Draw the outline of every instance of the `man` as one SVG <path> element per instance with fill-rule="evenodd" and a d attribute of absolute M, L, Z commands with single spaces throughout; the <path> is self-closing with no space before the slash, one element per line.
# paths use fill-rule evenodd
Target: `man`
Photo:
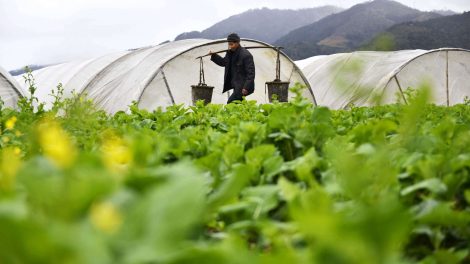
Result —
<path fill-rule="evenodd" d="M 228 104 L 234 101 L 242 101 L 244 96 L 248 96 L 254 92 L 255 86 L 254 82 L 255 78 L 255 66 L 252 54 L 246 49 L 240 46 L 240 38 L 236 33 L 232 33 L 227 38 L 229 50 L 224 58 L 211 52 L 211 60 L 218 65 L 225 68 L 224 83 L 223 93 L 233 89 L 233 93 L 228 100 Z"/>

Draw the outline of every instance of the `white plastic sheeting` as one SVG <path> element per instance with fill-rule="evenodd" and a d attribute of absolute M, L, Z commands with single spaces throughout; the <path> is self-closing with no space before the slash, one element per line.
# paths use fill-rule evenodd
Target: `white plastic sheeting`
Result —
<path fill-rule="evenodd" d="M 152 110 L 160 106 L 164 107 L 174 104 L 192 104 L 191 85 L 199 84 L 199 61 L 195 58 L 211 51 L 227 49 L 226 41 L 216 41 L 200 39 L 189 39 L 130 51 L 120 52 L 94 59 L 84 61 L 65 63 L 49 67 L 33 72 L 38 89 L 37 97 L 47 104 L 52 101 L 51 90 L 56 88 L 58 84 L 62 83 L 65 95 L 70 96 L 72 92 L 85 94 L 101 108 L 111 113 L 126 109 L 133 101 L 137 101 L 140 108 Z M 256 67 L 255 93 L 247 97 L 248 100 L 255 100 L 260 103 L 266 103 L 268 99 L 265 90 L 265 82 L 274 80 L 277 54 L 274 49 L 252 49 Z M 204 58 L 206 84 L 215 86 L 212 103 L 226 103 L 229 93 L 222 94 L 224 73 L 224 69 L 211 62 L 209 57 Z M 297 82 L 309 87 L 304 92 L 304 96 L 315 102 L 314 95 L 301 71 L 292 60 L 282 53 L 281 60 L 281 80 L 290 81 L 292 86 Z M 241 46 L 270 46 L 259 41 L 242 39 Z"/>
<path fill-rule="evenodd" d="M 470 51 L 459 49 L 444 48 L 444 49 L 427 51 L 423 50 L 410 50 L 391 52 L 357 52 L 314 57 L 296 62 L 302 70 L 310 83 L 318 105 L 326 106 L 335 109 L 347 108 L 353 104 L 357 106 L 369 106 L 378 103 L 377 98 L 381 98 L 380 103 L 395 103 L 398 98 L 406 102 L 403 92 L 408 88 L 418 88 L 427 83 L 432 87 L 433 103 L 441 105 L 452 105 L 464 102 L 465 97 L 470 95 Z"/>
<path fill-rule="evenodd" d="M 7 71 L 0 67 L 0 97 L 3 101 L 5 105 L 5 107 L 9 107 L 14 108 L 17 106 L 18 99 L 21 98 L 24 94 L 22 90 L 16 81 Z"/>

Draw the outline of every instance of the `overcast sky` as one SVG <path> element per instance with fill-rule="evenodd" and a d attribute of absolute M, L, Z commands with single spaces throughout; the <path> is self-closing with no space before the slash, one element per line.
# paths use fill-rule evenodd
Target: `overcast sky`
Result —
<path fill-rule="evenodd" d="M 94 57 L 115 51 L 157 44 L 167 40 L 172 40 L 180 33 L 193 30 L 202 30 L 227 17 L 250 9 L 263 7 L 289 9 L 307 8 L 330 4 L 345 7 L 349 7 L 364 0 L 259 0 L 186 0 L 182 1 L 176 0 L 0 0 L 0 66 L 9 70 L 15 69 L 30 64 L 45 64 Z M 448 9 L 461 12 L 470 10 L 470 0 L 398 0 L 406 5 L 422 10 Z"/>

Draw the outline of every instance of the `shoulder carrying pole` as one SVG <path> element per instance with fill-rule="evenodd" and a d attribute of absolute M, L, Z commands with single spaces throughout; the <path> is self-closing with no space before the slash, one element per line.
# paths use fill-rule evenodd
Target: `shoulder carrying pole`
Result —
<path fill-rule="evenodd" d="M 278 59 L 280 55 L 280 50 L 285 49 L 282 47 L 264 46 L 250 46 L 246 47 L 243 48 L 247 49 L 273 49 L 278 51 Z M 212 52 L 212 54 L 215 54 L 222 53 L 230 51 L 229 49 L 224 49 L 226 50 L 215 51 L 217 52 Z M 195 59 L 200 59 L 209 56 L 211 56 L 211 54 L 205 54 L 207 55 L 200 56 Z"/>

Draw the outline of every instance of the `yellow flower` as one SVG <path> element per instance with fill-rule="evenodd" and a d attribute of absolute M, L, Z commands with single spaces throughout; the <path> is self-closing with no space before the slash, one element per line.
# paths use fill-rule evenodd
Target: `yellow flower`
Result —
<path fill-rule="evenodd" d="M 111 203 L 107 202 L 102 202 L 104 203 L 99 203 L 92 206 L 90 216 L 91 221 L 94 227 L 103 232 L 108 234 L 112 234 L 118 231 L 122 223 L 122 218 L 121 214 L 117 208 Z"/>
<path fill-rule="evenodd" d="M 71 166 L 75 160 L 77 155 L 77 151 L 73 145 L 69 136 L 60 126 L 57 122 L 51 119 L 46 119 L 38 126 L 39 138 L 39 142 L 42 149 L 46 157 L 48 158 L 58 166 L 63 168 Z"/>
<path fill-rule="evenodd" d="M 2 138 L 2 140 L 4 143 L 8 143 L 10 140 L 10 138 L 6 136 Z"/>
<path fill-rule="evenodd" d="M 101 149 L 103 153 L 103 158 L 106 165 L 109 169 L 115 172 L 120 172 L 126 169 L 130 163 L 132 159 L 132 154 L 130 150 L 126 144 L 123 139 L 111 133 L 105 133 L 104 138 L 105 138 Z"/>
<path fill-rule="evenodd" d="M 17 117 L 15 116 L 12 117 L 6 121 L 5 125 L 7 129 L 11 130 L 12 129 L 13 129 L 17 121 Z"/>
<path fill-rule="evenodd" d="M 21 149 L 18 147 L 14 147 L 13 151 L 15 155 L 20 155 L 21 153 Z"/>
<path fill-rule="evenodd" d="M 19 155 L 15 155 L 16 150 L 13 148 L 5 148 L 1 153 L 0 158 L 1 156 L 0 169 L 0 189 L 7 190 L 11 190 L 15 187 L 16 176 L 19 169 L 21 165 L 21 160 Z"/>

